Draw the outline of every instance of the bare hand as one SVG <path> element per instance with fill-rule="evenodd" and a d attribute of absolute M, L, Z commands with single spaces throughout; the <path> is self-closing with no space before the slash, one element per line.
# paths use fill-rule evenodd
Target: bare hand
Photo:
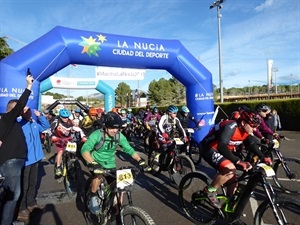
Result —
<path fill-rule="evenodd" d="M 32 85 L 34 80 L 32 75 L 27 75 L 26 80 L 28 85 Z"/>
<path fill-rule="evenodd" d="M 34 114 L 38 117 L 42 115 L 41 114 L 38 110 L 34 110 Z"/>

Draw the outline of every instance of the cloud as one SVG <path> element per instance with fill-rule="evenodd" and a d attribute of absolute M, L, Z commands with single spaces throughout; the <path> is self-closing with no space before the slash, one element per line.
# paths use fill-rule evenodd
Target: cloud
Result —
<path fill-rule="evenodd" d="M 273 0 L 266 0 L 265 2 L 260 5 L 256 7 L 255 6 L 255 11 L 260 12 L 268 8 L 273 5 Z"/>

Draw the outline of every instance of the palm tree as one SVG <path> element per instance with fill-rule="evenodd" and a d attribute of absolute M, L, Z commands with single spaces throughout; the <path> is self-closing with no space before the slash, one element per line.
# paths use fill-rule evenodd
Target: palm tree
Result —
<path fill-rule="evenodd" d="M 6 38 L 4 37 L 0 37 L 0 60 L 1 60 L 8 56 L 9 55 L 10 55 L 14 52 L 13 49 L 10 48 L 6 41 Z"/>

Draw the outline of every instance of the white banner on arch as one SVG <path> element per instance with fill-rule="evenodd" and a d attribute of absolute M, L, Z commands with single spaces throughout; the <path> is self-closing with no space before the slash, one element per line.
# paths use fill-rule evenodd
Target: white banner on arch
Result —
<path fill-rule="evenodd" d="M 143 80 L 146 72 L 146 69 L 139 69 L 125 68 L 111 67 L 107 67 L 99 66 L 98 68 L 97 66 L 95 70 L 96 74 L 96 78 L 100 80 Z"/>

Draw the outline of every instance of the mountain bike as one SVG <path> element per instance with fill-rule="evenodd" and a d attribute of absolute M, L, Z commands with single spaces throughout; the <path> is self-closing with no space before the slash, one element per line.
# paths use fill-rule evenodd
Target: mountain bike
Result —
<path fill-rule="evenodd" d="M 136 225 L 155 225 L 154 221 L 148 213 L 142 209 L 138 207 L 133 205 L 131 193 L 133 189 L 134 185 L 135 176 L 139 173 L 140 170 L 134 167 L 124 167 L 119 169 L 103 170 L 99 174 L 103 175 L 100 186 L 97 190 L 97 197 L 98 201 L 97 210 L 95 210 L 95 206 L 93 206 L 90 200 L 90 185 L 92 177 L 88 179 L 86 190 L 86 196 L 85 200 L 86 206 L 85 218 L 88 225 L 109 225 L 116 221 L 116 217 L 118 217 L 120 221 L 118 225 L 127 225 L 131 224 Z M 106 178 L 108 176 L 115 178 L 112 183 L 108 184 Z M 127 197 L 127 202 L 124 201 L 123 196 L 125 193 Z M 119 211 L 118 215 L 115 214 Z"/>
<path fill-rule="evenodd" d="M 70 197 L 74 199 L 76 198 L 78 190 L 79 190 L 81 180 L 83 176 L 81 166 L 77 158 L 76 154 L 77 148 L 77 143 L 68 141 L 64 152 L 62 156 L 62 169 L 63 171 L 62 176 L 57 179 L 57 180 L 60 184 L 63 180 L 64 182 L 65 190 Z"/>
<path fill-rule="evenodd" d="M 52 144 L 51 137 L 51 131 L 50 129 L 46 129 L 48 130 L 43 131 L 40 136 L 43 149 L 48 153 L 51 153 Z"/>
<path fill-rule="evenodd" d="M 277 186 L 284 192 L 288 194 L 300 194 L 300 159 L 293 157 L 284 157 L 282 153 L 279 148 L 280 144 L 278 140 L 274 139 L 270 144 L 264 144 L 258 143 L 259 148 L 265 156 L 272 158 L 273 165 L 272 166 L 277 176 L 273 176 L 272 178 L 276 186 Z M 244 160 L 257 161 L 256 156 L 252 155 L 245 150 L 237 155 Z"/>
<path fill-rule="evenodd" d="M 179 138 L 176 138 L 167 140 L 168 147 L 165 151 L 161 146 L 159 148 L 153 149 L 151 153 L 149 153 L 148 160 L 149 165 L 151 168 L 151 172 L 153 175 L 157 175 L 164 171 L 168 171 L 170 180 L 171 180 L 175 188 L 178 188 L 181 180 L 185 175 L 191 172 L 195 171 L 195 166 L 191 159 L 187 156 L 183 154 L 180 154 L 180 147 L 185 143 Z"/>
<path fill-rule="evenodd" d="M 201 151 L 199 143 L 194 139 L 193 135 L 195 131 L 196 128 L 186 128 L 187 136 L 188 134 L 189 141 L 187 149 L 187 153 L 191 159 L 194 163 L 196 165 L 198 165 L 201 161 L 202 157 L 201 156 L 200 149 Z"/>
<path fill-rule="evenodd" d="M 204 173 L 200 172 L 194 172 L 186 175 L 181 181 L 179 189 L 179 196 L 181 205 L 188 218 L 197 224 L 212 224 L 218 221 L 226 222 L 233 224 L 238 223 L 243 212 L 250 199 L 252 193 L 259 184 L 263 188 L 265 199 L 259 206 L 256 211 L 254 217 L 254 225 L 267 224 L 299 224 L 300 205 L 300 201 L 288 197 L 278 196 L 274 191 L 272 185 L 268 180 L 269 177 L 275 176 L 275 171 L 269 166 L 263 163 L 257 163 L 249 172 L 243 172 L 241 176 L 238 177 L 238 189 L 232 198 L 226 195 L 226 187 L 234 182 L 229 182 L 221 187 L 221 193 L 216 196 L 222 204 L 221 209 L 212 206 L 207 194 L 202 190 L 212 182 L 209 177 Z"/>

